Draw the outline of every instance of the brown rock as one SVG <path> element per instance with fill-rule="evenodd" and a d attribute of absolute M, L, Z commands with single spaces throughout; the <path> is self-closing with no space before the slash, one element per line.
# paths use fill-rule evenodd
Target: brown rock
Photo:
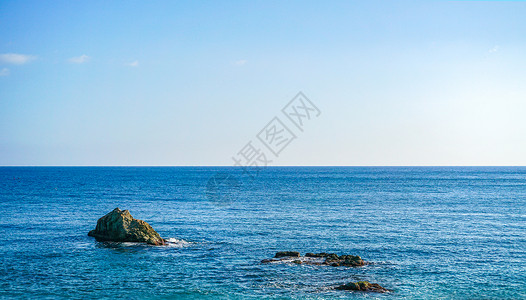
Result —
<path fill-rule="evenodd" d="M 376 283 L 371 283 L 367 281 L 360 281 L 358 282 L 352 282 L 336 287 L 337 290 L 350 290 L 357 291 L 370 292 L 383 293 L 391 291 L 385 288 Z"/>
<path fill-rule="evenodd" d="M 128 210 L 120 210 L 119 208 L 115 208 L 114 210 L 99 219 L 95 229 L 90 231 L 87 235 L 93 237 L 100 241 L 131 242 L 141 242 L 153 245 L 166 245 L 165 241 L 149 224 L 144 221 L 133 218 Z"/>
<path fill-rule="evenodd" d="M 302 257 L 299 252 L 293 251 L 280 251 L 275 254 L 273 262 L 277 262 L 281 261 L 286 263 L 289 262 L 295 262 L 290 259 L 301 258 L 301 264 L 318 265 L 327 265 L 335 267 L 343 266 L 346 267 L 359 267 L 368 264 L 368 262 L 365 262 L 360 256 L 354 255 L 338 255 L 334 253 L 307 253 Z M 268 261 L 264 261 L 265 264 Z"/>
<path fill-rule="evenodd" d="M 280 251 L 275 254 L 274 258 L 289 257 L 300 257 L 300 253 L 295 251 Z"/>

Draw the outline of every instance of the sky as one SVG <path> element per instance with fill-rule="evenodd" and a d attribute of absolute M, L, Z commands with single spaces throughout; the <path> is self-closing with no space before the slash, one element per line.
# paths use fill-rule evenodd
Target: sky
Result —
<path fill-rule="evenodd" d="M 243 154 L 247 164 L 255 159 L 247 154 L 247 144 L 256 153 L 265 153 L 267 165 L 420 166 L 526 166 L 526 2 L 516 1 L 104 1 L 0 1 L 0 166 L 183 166 L 234 165 L 234 159 Z M 305 118 L 301 128 L 295 126 L 282 110 L 300 91 L 319 110 Z M 270 152 L 268 136 L 257 139 L 275 117 L 294 136 L 277 155 Z"/>

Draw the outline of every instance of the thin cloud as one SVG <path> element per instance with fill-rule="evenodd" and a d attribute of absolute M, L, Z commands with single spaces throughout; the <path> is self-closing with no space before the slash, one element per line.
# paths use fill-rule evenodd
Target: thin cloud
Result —
<path fill-rule="evenodd" d="M 124 64 L 127 66 L 134 67 L 138 67 L 139 65 L 139 61 L 137 60 L 134 61 L 129 63 Z"/>
<path fill-rule="evenodd" d="M 495 46 L 489 50 L 489 53 L 494 53 L 499 51 L 500 47 L 500 46 L 497 45 Z"/>
<path fill-rule="evenodd" d="M 83 55 L 77 57 L 73 57 L 68 60 L 71 64 L 72 63 L 80 64 L 88 62 L 91 58 L 87 55 L 83 54 Z"/>
<path fill-rule="evenodd" d="M 234 63 L 239 66 L 240 66 L 244 65 L 249 61 L 242 59 L 244 60 L 239 60 Z"/>
<path fill-rule="evenodd" d="M 0 76 L 6 76 L 10 75 L 10 70 L 7 68 L 2 68 L 4 69 L 0 70 Z"/>
<path fill-rule="evenodd" d="M 0 54 L 0 62 L 11 64 L 21 65 L 22 64 L 28 63 L 36 59 L 36 56 L 30 55 L 11 53 L 7 53 L 5 54 Z"/>

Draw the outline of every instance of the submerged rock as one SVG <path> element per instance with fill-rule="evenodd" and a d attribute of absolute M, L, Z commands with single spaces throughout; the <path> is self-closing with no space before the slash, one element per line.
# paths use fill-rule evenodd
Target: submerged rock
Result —
<path fill-rule="evenodd" d="M 342 255 L 340 256 L 334 253 L 308 253 L 304 256 L 301 256 L 299 252 L 293 251 L 282 251 L 276 253 L 273 259 L 265 259 L 260 262 L 263 263 L 270 263 L 279 262 L 300 264 L 319 265 L 328 265 L 336 267 L 339 266 L 355 267 L 362 266 L 368 263 L 362 260 L 360 256 L 350 255 Z"/>
<path fill-rule="evenodd" d="M 367 281 L 360 281 L 358 282 L 352 282 L 336 287 L 337 290 L 350 290 L 357 291 L 372 292 L 383 293 L 391 291 L 383 287 L 376 283 L 371 283 Z"/>
<path fill-rule="evenodd" d="M 99 219 L 95 229 L 90 231 L 87 235 L 93 237 L 100 241 L 129 242 L 141 242 L 153 245 L 165 245 L 166 242 L 147 222 L 133 218 L 128 210 L 120 210 L 119 208 L 115 208 L 114 210 Z"/>

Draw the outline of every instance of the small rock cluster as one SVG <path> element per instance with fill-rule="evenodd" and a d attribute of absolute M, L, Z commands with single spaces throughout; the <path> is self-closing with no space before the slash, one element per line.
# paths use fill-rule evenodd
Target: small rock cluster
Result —
<path fill-rule="evenodd" d="M 366 264 L 366 262 L 362 260 L 360 256 L 350 255 L 342 255 L 340 256 L 334 253 L 307 253 L 302 257 L 299 252 L 293 251 L 283 251 L 275 253 L 274 259 L 266 259 L 262 261 L 262 263 L 283 262 L 288 262 L 298 264 L 321 265 L 328 265 L 336 267 L 340 266 L 355 267 L 362 266 Z"/>
<path fill-rule="evenodd" d="M 369 264 L 360 258 L 360 256 L 352 255 L 338 255 L 334 253 L 307 253 L 303 257 L 299 252 L 293 251 L 280 251 L 275 254 L 274 258 L 262 260 L 261 263 L 288 263 L 314 265 L 324 265 L 337 267 L 341 266 L 352 267 L 357 267 Z M 345 290 L 365 292 L 385 293 L 391 291 L 375 283 L 371 283 L 367 281 L 360 281 L 358 282 L 351 282 L 334 288 L 338 290 Z"/>

